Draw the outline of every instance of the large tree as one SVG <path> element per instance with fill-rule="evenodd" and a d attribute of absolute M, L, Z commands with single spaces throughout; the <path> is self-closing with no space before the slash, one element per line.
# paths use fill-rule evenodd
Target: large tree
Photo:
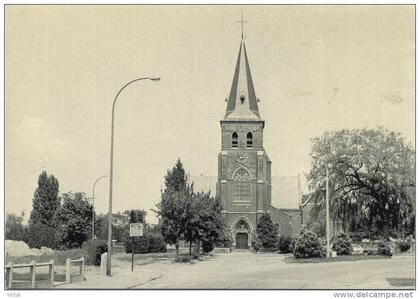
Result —
<path fill-rule="evenodd" d="M 42 171 L 38 179 L 38 186 L 34 194 L 33 201 L 33 209 L 30 216 L 30 224 L 40 223 L 52 226 L 54 226 L 54 216 L 56 212 L 60 205 L 60 202 L 58 198 L 59 190 L 59 184 L 57 179 L 52 175 L 48 176 L 46 171 Z"/>
<path fill-rule="evenodd" d="M 191 255 L 191 246 L 194 241 L 200 243 L 205 242 L 213 244 L 223 235 L 224 227 L 222 216 L 221 217 L 222 206 L 220 198 L 210 196 L 210 192 L 207 193 L 202 192 L 194 194 L 191 210 L 191 214 L 186 225 L 185 238 L 189 243 L 189 251 Z"/>
<path fill-rule="evenodd" d="M 5 238 L 8 240 L 13 240 L 26 241 L 26 237 L 27 233 L 25 233 L 25 228 L 23 225 L 23 220 L 24 214 L 22 211 L 21 216 L 11 213 L 6 214 L 5 229 Z"/>
<path fill-rule="evenodd" d="M 29 238 L 28 242 L 30 247 L 39 247 L 43 246 L 54 247 L 54 233 L 56 225 L 55 219 L 55 215 L 60 206 L 60 202 L 58 197 L 59 189 L 59 184 L 57 179 L 52 175 L 48 176 L 46 171 L 42 171 L 38 179 L 38 186 L 34 194 L 33 201 L 33 208 L 30 215 L 29 224 Z"/>
<path fill-rule="evenodd" d="M 177 257 L 179 253 L 179 241 L 185 239 L 186 224 L 190 221 L 193 202 L 193 186 L 187 183 L 187 177 L 182 163 L 180 159 L 178 159 L 175 166 L 170 170 L 168 170 L 165 176 L 165 189 L 161 191 L 161 201 L 156 205 L 157 209 L 155 211 L 158 216 L 161 220 L 162 228 L 162 233 L 165 239 L 165 242 L 169 244 L 175 244 Z"/>
<path fill-rule="evenodd" d="M 192 215 L 193 197 L 194 195 L 192 186 L 187 186 L 187 188 L 180 191 L 176 191 L 171 188 L 167 188 L 161 195 L 161 202 L 156 205 L 157 207 L 156 213 L 161 220 L 162 228 L 162 233 L 165 239 L 165 242 L 169 244 L 175 244 L 177 257 L 179 253 L 179 241 L 185 239 L 187 224 L 191 221 Z"/>
<path fill-rule="evenodd" d="M 88 201 L 84 193 L 76 193 L 68 192 L 70 193 L 65 193 L 60 196 L 63 202 L 56 214 L 57 228 L 56 234 L 57 244 L 60 249 L 77 248 L 81 246 L 83 242 L 87 240 L 92 233 L 91 231 L 92 211 L 92 206 Z"/>
<path fill-rule="evenodd" d="M 325 208 L 326 172 L 327 167 L 329 171 L 330 210 L 333 222 L 345 231 L 363 230 L 374 229 L 380 234 L 387 235 L 391 229 L 397 232 L 412 232 L 414 228 L 415 196 L 415 153 L 411 146 L 405 142 L 401 134 L 381 128 L 377 129 L 363 129 L 345 130 L 326 132 L 323 136 L 313 139 L 311 171 L 308 176 L 308 185 L 312 192 L 311 197 L 315 205 L 313 214 L 317 219 L 322 221 Z"/>
<path fill-rule="evenodd" d="M 155 211 L 161 220 L 162 233 L 167 243 L 171 244 L 175 244 L 177 256 L 179 252 L 179 241 L 184 240 L 190 243 L 190 254 L 191 252 L 191 243 L 201 241 L 209 243 L 214 243 L 220 235 L 223 228 L 223 222 L 221 216 L 222 206 L 219 199 L 210 196 L 210 193 L 194 193 L 193 188 L 193 184 L 189 184 L 181 161 L 178 159 L 175 166 L 166 173 L 165 180 L 165 188 L 162 192 L 161 197 L 161 201 L 157 205 L 157 210 Z"/>

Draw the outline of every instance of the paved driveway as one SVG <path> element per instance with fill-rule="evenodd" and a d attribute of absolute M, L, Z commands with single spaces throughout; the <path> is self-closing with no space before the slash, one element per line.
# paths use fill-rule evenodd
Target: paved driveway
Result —
<path fill-rule="evenodd" d="M 396 256 L 391 259 L 368 260 L 347 262 L 315 263 L 286 263 L 284 255 L 274 254 L 257 254 L 250 252 L 237 252 L 219 254 L 204 261 L 191 264 L 168 263 L 164 264 L 158 263 L 143 266 L 137 270 L 158 273 L 159 278 L 147 281 L 136 287 L 141 288 L 219 288 L 224 289 L 229 288 L 238 289 L 261 288 L 284 289 L 395 289 L 399 288 L 414 289 L 414 286 L 406 287 L 392 286 L 387 279 L 392 278 L 405 279 L 414 278 L 415 272 L 414 256 Z"/>

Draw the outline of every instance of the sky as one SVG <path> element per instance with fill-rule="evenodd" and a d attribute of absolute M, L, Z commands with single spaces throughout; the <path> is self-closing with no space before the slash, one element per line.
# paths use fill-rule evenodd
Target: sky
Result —
<path fill-rule="evenodd" d="M 190 176 L 217 176 L 217 156 L 220 150 L 220 121 L 223 117 L 240 44 L 241 32 L 239 21 L 242 12 L 247 22 L 244 26 L 245 41 L 261 116 L 266 122 L 264 133 L 264 146 L 272 161 L 272 176 L 292 176 L 309 173 L 311 140 L 329 130 L 384 127 L 399 132 L 413 145 L 415 140 L 415 6 L 249 6 L 14 6 L 8 5 L 5 13 L 6 121 L 6 212 L 30 214 L 38 176 L 43 169 L 55 176 L 60 184 L 60 192 L 84 192 L 91 198 L 93 184 L 98 177 L 109 174 L 110 129 L 112 103 L 117 92 L 124 84 L 138 77 L 161 76 L 160 82 L 140 81 L 130 86 L 120 95 L 116 108 L 114 162 L 114 211 L 143 208 L 148 212 L 147 220 L 152 223 L 157 221 L 151 210 L 159 200 L 164 176 L 180 157 Z M 108 212 L 108 182 L 105 178 L 96 185 L 95 208 L 98 213 Z"/>

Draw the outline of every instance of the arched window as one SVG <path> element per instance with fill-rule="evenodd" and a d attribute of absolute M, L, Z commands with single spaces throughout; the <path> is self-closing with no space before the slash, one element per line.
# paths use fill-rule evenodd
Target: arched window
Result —
<path fill-rule="evenodd" d="M 235 229 L 238 230 L 238 229 L 241 230 L 249 230 L 249 228 L 248 224 L 245 220 L 241 219 L 242 220 L 239 220 L 235 226 Z"/>
<path fill-rule="evenodd" d="M 253 146 L 253 136 L 251 132 L 248 132 L 247 135 L 247 148 L 252 148 Z"/>
<path fill-rule="evenodd" d="M 232 146 L 233 148 L 237 148 L 238 146 L 238 134 L 235 132 L 233 132 L 232 135 Z"/>
<path fill-rule="evenodd" d="M 278 236 L 280 236 L 281 232 L 280 228 L 280 224 L 279 223 L 275 223 L 275 228 Z"/>
<path fill-rule="evenodd" d="M 233 178 L 233 197 L 234 201 L 250 201 L 250 192 L 251 194 L 250 185 L 250 179 L 251 179 L 249 174 L 246 170 L 242 168 L 237 171 Z"/>

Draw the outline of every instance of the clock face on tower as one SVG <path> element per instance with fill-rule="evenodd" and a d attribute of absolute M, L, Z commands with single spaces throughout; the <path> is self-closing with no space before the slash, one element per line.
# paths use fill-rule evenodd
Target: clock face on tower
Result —
<path fill-rule="evenodd" d="M 243 165 L 247 163 L 248 157 L 246 153 L 244 152 L 238 152 L 236 156 L 236 160 L 239 164 Z"/>

